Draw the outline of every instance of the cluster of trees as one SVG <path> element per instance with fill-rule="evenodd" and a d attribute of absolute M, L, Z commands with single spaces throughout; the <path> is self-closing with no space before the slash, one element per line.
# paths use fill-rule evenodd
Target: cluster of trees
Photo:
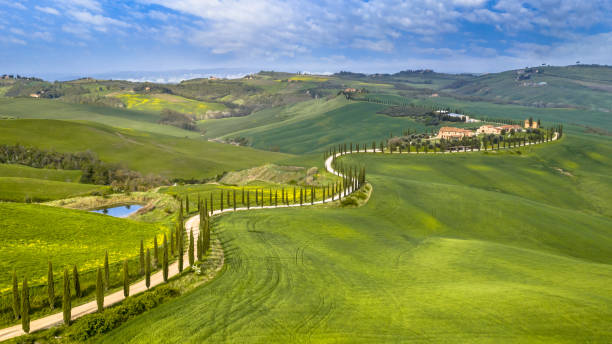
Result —
<path fill-rule="evenodd" d="M 158 123 L 168 125 L 174 126 L 179 128 L 192 131 L 198 131 L 195 120 L 193 116 L 176 111 L 169 109 L 163 109 L 161 112 L 161 117 Z"/>
<path fill-rule="evenodd" d="M 102 185 L 110 185 L 114 190 L 119 191 L 127 190 L 131 191 L 140 190 L 144 190 L 161 185 L 166 185 L 170 183 L 164 178 L 154 175 L 150 175 L 144 176 L 138 172 L 100 161 L 94 153 L 90 151 L 71 153 L 63 153 L 52 151 L 48 151 L 33 147 L 28 147 L 17 144 L 18 145 L 0 145 L 0 163 L 13 164 L 19 164 L 37 168 L 76 170 L 82 170 L 80 182 L 84 183 Z"/>
<path fill-rule="evenodd" d="M 144 241 L 140 240 L 140 247 L 138 263 L 139 267 L 138 277 L 145 277 L 145 284 L 148 289 L 151 285 L 151 272 L 162 267 L 164 283 L 168 281 L 169 263 L 170 259 L 178 256 L 179 272 L 183 271 L 185 243 L 188 242 L 188 261 L 190 266 L 194 266 L 196 260 L 202 262 L 210 248 L 210 217 L 202 202 L 198 203 L 200 213 L 199 234 L 196 240 L 192 228 L 187 239 L 184 223 L 183 204 L 181 200 L 176 226 L 170 233 L 171 239 L 169 244 L 165 233 L 161 247 L 158 246 L 157 235 L 154 239 L 152 250 L 144 247 Z M 22 286 L 20 291 L 17 273 L 13 269 L 12 282 L 12 309 L 15 319 L 21 319 L 23 331 L 29 334 L 30 328 L 31 299 L 27 276 L 24 277 Z M 72 300 L 83 296 L 84 290 L 81 285 L 79 272 L 76 264 L 70 272 L 68 268 L 64 269 L 63 277 L 62 308 L 64 324 L 69 326 L 71 322 Z M 97 307 L 100 313 L 104 308 L 104 295 L 111 287 L 111 278 L 108 250 L 104 258 L 103 266 L 96 269 L 96 287 L 95 291 Z M 46 301 L 50 309 L 54 309 L 57 303 L 53 265 L 49 260 L 46 287 Z M 122 280 L 124 297 L 129 297 L 131 279 L 128 267 L 128 260 L 124 260 L 122 264 Z"/>
<path fill-rule="evenodd" d="M 410 134 L 408 130 L 402 137 L 391 137 L 386 142 L 382 141 L 377 144 L 374 140 L 369 146 L 366 144 L 341 144 L 337 147 L 331 148 L 324 153 L 325 160 L 330 156 L 342 155 L 349 153 L 369 152 L 394 153 L 413 152 L 420 153 L 439 152 L 463 150 L 489 150 L 518 147 L 532 144 L 552 141 L 556 132 L 560 140 L 563 134 L 563 126 L 559 125 L 549 128 L 532 129 L 522 133 L 504 133 L 501 135 L 487 135 L 467 137 L 457 140 L 442 139 L 434 141 L 428 140 L 429 136 L 426 134 Z"/>

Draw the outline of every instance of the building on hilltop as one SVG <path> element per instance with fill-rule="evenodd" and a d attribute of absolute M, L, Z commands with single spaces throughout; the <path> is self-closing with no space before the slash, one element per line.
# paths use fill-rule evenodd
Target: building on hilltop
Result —
<path fill-rule="evenodd" d="M 502 129 L 500 127 L 496 127 L 492 125 L 483 125 L 479 127 L 476 132 L 479 134 L 493 134 L 497 135 L 501 134 Z"/>
<path fill-rule="evenodd" d="M 472 137 L 476 134 L 472 131 L 467 129 L 451 127 L 441 127 L 436 138 L 439 139 L 461 139 L 464 137 Z"/>
<path fill-rule="evenodd" d="M 533 119 L 526 119 L 524 122 L 524 128 L 527 129 L 531 128 L 532 129 L 537 129 L 539 128 L 538 121 L 534 121 Z M 530 124 L 531 121 L 531 126 Z"/>

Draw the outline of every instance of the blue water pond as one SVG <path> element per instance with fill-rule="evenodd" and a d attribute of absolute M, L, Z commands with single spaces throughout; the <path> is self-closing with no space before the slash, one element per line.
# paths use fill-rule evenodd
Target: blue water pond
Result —
<path fill-rule="evenodd" d="M 139 210 L 143 206 L 139 205 L 127 205 L 125 206 L 124 206 L 94 210 L 91 212 L 94 212 L 120 218 L 129 216 L 131 214 Z"/>

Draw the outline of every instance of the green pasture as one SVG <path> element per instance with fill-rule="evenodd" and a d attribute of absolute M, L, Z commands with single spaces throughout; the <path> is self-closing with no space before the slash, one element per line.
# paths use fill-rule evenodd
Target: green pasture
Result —
<path fill-rule="evenodd" d="M 12 177 L 31 178 L 67 182 L 78 182 L 81 176 L 81 170 L 71 170 L 49 169 L 37 168 L 16 164 L 0 164 L 0 177 Z"/>
<path fill-rule="evenodd" d="M 437 156 L 372 154 L 343 157 L 341 161 L 365 165 L 374 190 L 370 200 L 364 207 L 348 209 L 318 207 L 264 210 L 225 215 L 214 222 L 214 234 L 222 240 L 226 256 L 224 272 L 212 282 L 131 321 L 95 342 L 162 343 L 168 338 L 183 342 L 323 342 L 348 343 L 397 342 L 609 342 L 612 338 L 609 320 L 612 316 L 612 208 L 609 152 L 605 137 L 575 135 L 557 143 L 524 150 L 520 155 L 480 153 Z M 592 195 L 594 184 L 603 190 Z"/>
<path fill-rule="evenodd" d="M 210 142 L 199 139 L 180 138 L 138 131 L 131 129 L 120 129 L 94 123 L 80 123 L 52 120 L 3 120 L 0 124 L 0 143 L 11 144 L 19 143 L 23 145 L 62 152 L 71 152 L 91 150 L 104 162 L 119 164 L 146 174 L 151 173 L 157 174 L 170 178 L 210 178 L 227 171 L 242 169 L 269 163 L 288 158 L 286 154 L 261 151 L 250 148 Z"/>
<path fill-rule="evenodd" d="M 102 193 L 109 187 L 89 184 L 84 184 L 32 178 L 10 177 L 0 177 L 0 201 L 27 202 L 41 202 L 89 194 L 96 191 Z"/>
<path fill-rule="evenodd" d="M 147 111 L 140 111 L 92 105 L 68 103 L 60 100 L 17 98 L 5 98 L 0 100 L 0 117 L 5 116 L 23 119 L 49 119 L 94 122 L 111 126 L 179 137 L 190 137 L 195 138 L 200 136 L 200 133 L 181 129 L 171 126 L 158 124 L 160 117 L 159 112 Z"/>
<path fill-rule="evenodd" d="M 222 111 L 227 109 L 223 104 L 217 103 L 199 101 L 169 94 L 146 94 L 125 93 L 114 96 L 124 101 L 126 108 L 130 109 L 153 112 L 159 112 L 164 109 L 168 109 L 184 113 L 195 115 L 204 115 L 208 111 Z"/>
<path fill-rule="evenodd" d="M 385 105 L 363 102 L 352 102 L 342 98 L 338 97 L 328 101 L 316 100 L 309 102 L 299 103 L 281 111 L 265 110 L 247 117 L 222 120 L 214 123 L 207 121 L 202 124 L 207 131 L 206 136 L 213 136 L 222 135 L 227 138 L 236 137 L 245 137 L 254 148 L 269 149 L 276 146 L 282 152 L 301 154 L 313 152 L 321 152 L 330 147 L 342 143 L 356 142 L 370 144 L 374 140 L 378 142 L 387 138 L 393 131 L 397 135 L 406 129 L 425 131 L 425 126 L 408 118 L 391 117 L 377 113 Z"/>

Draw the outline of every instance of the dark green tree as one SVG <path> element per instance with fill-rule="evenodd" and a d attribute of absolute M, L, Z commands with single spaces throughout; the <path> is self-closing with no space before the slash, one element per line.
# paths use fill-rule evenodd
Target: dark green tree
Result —
<path fill-rule="evenodd" d="M 151 260 L 150 251 L 147 247 L 145 263 L 145 282 L 147 289 L 151 286 L 150 285 L 151 279 L 150 281 L 151 273 Z"/>
<path fill-rule="evenodd" d="M 48 264 L 47 288 L 49 307 L 54 310 L 55 302 L 54 279 L 53 273 L 53 269 L 51 261 L 49 261 Z"/>
<path fill-rule="evenodd" d="M 178 250 L 178 268 L 180 274 L 183 270 L 184 256 L 184 251 L 183 234 L 179 235 L 177 240 Z"/>
<path fill-rule="evenodd" d="M 73 270 L 73 277 L 74 283 L 75 295 L 78 299 L 79 298 L 82 296 L 82 292 L 80 284 L 80 280 L 78 270 L 76 265 L 74 265 Z"/>
<path fill-rule="evenodd" d="M 126 298 L 129 296 L 129 281 L 128 262 L 126 258 L 123 263 L 123 293 Z"/>
<path fill-rule="evenodd" d="M 166 235 L 164 233 L 163 244 L 163 257 L 162 259 L 163 277 L 165 283 L 168 279 L 168 248 Z"/>
<path fill-rule="evenodd" d="M 63 294 L 62 307 L 64 324 L 68 326 L 70 325 L 71 315 L 71 299 L 70 284 L 69 273 L 68 269 L 64 269 Z"/>
<path fill-rule="evenodd" d="M 104 267 L 104 280 L 105 288 L 107 291 L 110 287 L 110 274 L 109 261 L 108 252 L 107 250 L 105 254 Z"/>
<path fill-rule="evenodd" d="M 186 214 L 189 214 L 190 212 L 190 210 L 189 197 L 187 193 L 185 196 L 185 208 Z"/>
<path fill-rule="evenodd" d="M 190 230 L 189 247 L 188 251 L 189 265 L 192 266 L 193 266 L 195 262 L 194 242 L 194 238 L 193 231 L 192 229 Z"/>
<path fill-rule="evenodd" d="M 98 266 L 97 270 L 96 289 L 96 299 L 98 312 L 102 312 L 102 311 L 104 307 L 104 290 L 105 286 L 104 286 L 102 274 L 102 271 Z"/>
<path fill-rule="evenodd" d="M 21 304 L 17 276 L 15 268 L 13 271 L 12 278 L 13 286 L 12 290 L 13 294 L 13 304 L 12 306 L 15 319 L 19 319 L 20 318 L 21 310 Z"/>
<path fill-rule="evenodd" d="M 24 279 L 22 287 L 22 299 L 21 312 L 22 328 L 25 333 L 29 333 L 30 329 L 30 304 L 29 289 L 27 279 L 27 275 Z"/>

